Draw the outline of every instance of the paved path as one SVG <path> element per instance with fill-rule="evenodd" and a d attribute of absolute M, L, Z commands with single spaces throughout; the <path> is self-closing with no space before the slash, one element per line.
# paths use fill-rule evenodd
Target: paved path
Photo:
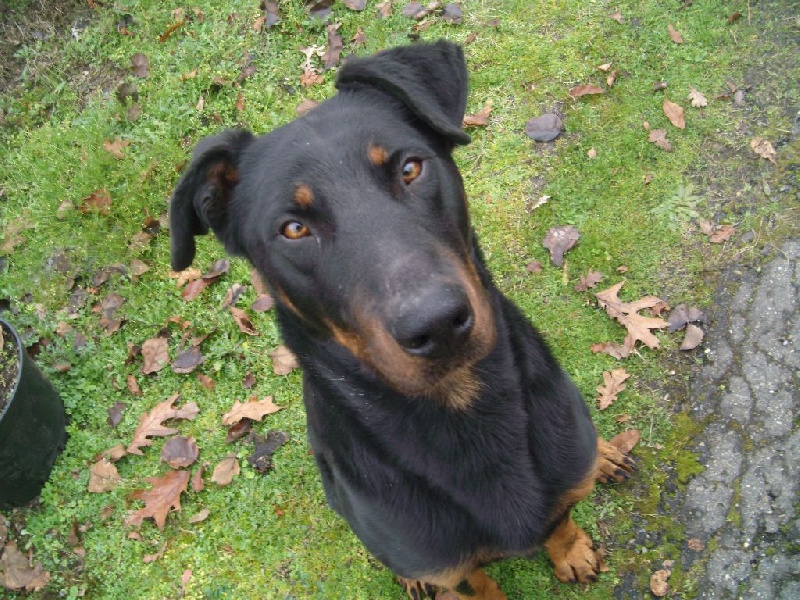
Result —
<path fill-rule="evenodd" d="M 759 270 L 731 267 L 724 277 L 725 287 L 718 293 L 712 327 L 707 333 L 707 362 L 694 376 L 692 417 L 711 420 L 695 448 L 707 469 L 687 485 L 682 517 L 686 527 L 686 539 L 701 540 L 704 550 L 697 551 L 685 546 L 682 557 L 684 570 L 693 565 L 706 565 L 698 590 L 698 598 L 729 599 L 800 600 L 800 436 L 798 391 L 800 383 L 800 241 L 785 242 L 777 256 Z"/>

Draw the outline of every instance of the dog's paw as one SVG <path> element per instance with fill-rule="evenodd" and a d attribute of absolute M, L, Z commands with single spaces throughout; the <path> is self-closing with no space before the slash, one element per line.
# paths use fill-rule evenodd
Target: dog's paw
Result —
<path fill-rule="evenodd" d="M 397 576 L 397 581 L 406 592 L 410 600 L 423 600 L 426 598 L 433 600 L 436 596 L 436 588 L 433 586 L 422 581 L 409 579 Z"/>
<path fill-rule="evenodd" d="M 632 473 L 636 468 L 635 462 L 631 457 L 624 453 L 614 446 L 601 438 L 598 438 L 598 456 L 596 468 L 596 480 L 602 483 L 620 483 L 628 479 Z"/>
<path fill-rule="evenodd" d="M 607 571 L 600 551 L 594 548 L 591 538 L 570 519 L 569 519 L 557 528 L 545 544 L 546 549 L 554 566 L 556 577 L 563 583 L 592 583 L 596 581 L 600 572 Z"/>

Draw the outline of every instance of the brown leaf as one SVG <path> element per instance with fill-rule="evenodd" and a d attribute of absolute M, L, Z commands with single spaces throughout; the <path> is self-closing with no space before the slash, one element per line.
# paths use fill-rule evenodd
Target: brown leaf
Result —
<path fill-rule="evenodd" d="M 622 14 L 618 11 L 608 16 L 612 19 L 614 20 L 620 24 L 625 24 L 625 19 Z"/>
<path fill-rule="evenodd" d="M 226 443 L 232 443 L 250 433 L 253 423 L 250 419 L 244 418 L 230 426 L 225 439 Z"/>
<path fill-rule="evenodd" d="M 168 341 L 166 338 L 159 337 L 146 340 L 142 343 L 141 351 L 143 358 L 143 364 L 140 371 L 144 374 L 151 374 L 159 371 L 169 364 Z"/>
<path fill-rule="evenodd" d="M 306 0 L 310 16 L 320 20 L 324 20 L 333 13 L 331 7 L 335 0 Z"/>
<path fill-rule="evenodd" d="M 226 292 L 226 294 L 221 305 L 221 308 L 227 308 L 236 304 L 241 296 L 247 289 L 247 287 L 235 282 Z"/>
<path fill-rule="evenodd" d="M 99 461 L 91 465 L 89 469 L 90 475 L 88 485 L 88 491 L 94 493 L 103 493 L 113 490 L 122 480 L 114 464 L 106 458 L 101 458 Z"/>
<path fill-rule="evenodd" d="M 457 25 L 460 25 L 463 21 L 463 12 L 460 6 L 455 3 L 448 3 L 443 6 L 440 19 L 445 22 Z"/>
<path fill-rule="evenodd" d="M 549 113 L 531 119 L 526 122 L 525 131 L 527 136 L 537 142 L 550 142 L 560 135 L 563 130 L 563 122 L 559 116 Z"/>
<path fill-rule="evenodd" d="M 210 480 L 220 486 L 225 486 L 231 483 L 232 479 L 240 473 L 240 467 L 236 456 L 232 454 L 225 458 L 215 467 Z"/>
<path fill-rule="evenodd" d="M 679 105 L 668 100 L 669 99 L 664 99 L 663 106 L 663 111 L 670 121 L 672 125 L 680 129 L 684 129 L 685 127 L 684 109 Z"/>
<path fill-rule="evenodd" d="M 137 259 L 132 259 L 130 266 L 130 271 L 131 275 L 135 277 L 139 277 L 151 269 L 143 260 Z"/>
<path fill-rule="evenodd" d="M 357 29 L 357 31 L 350 40 L 353 46 L 356 47 L 362 46 L 362 47 L 366 45 L 367 39 L 363 29 L 359 26 Z"/>
<path fill-rule="evenodd" d="M 704 313 L 698 309 L 690 307 L 684 303 L 681 303 L 674 308 L 668 317 L 669 327 L 668 332 L 672 333 L 683 328 L 687 323 L 703 321 L 705 317 Z"/>
<path fill-rule="evenodd" d="M 488 122 L 488 118 L 492 110 L 492 100 L 487 100 L 487 101 L 483 108 L 473 115 L 465 115 L 463 119 L 463 125 L 467 127 L 486 126 Z"/>
<path fill-rule="evenodd" d="M 540 261 L 534 260 L 526 265 L 526 270 L 531 273 L 540 273 L 543 271 L 543 267 Z"/>
<path fill-rule="evenodd" d="M 118 137 L 113 141 L 105 140 L 103 144 L 104 149 L 116 158 L 121 160 L 125 158 L 124 149 L 130 145 L 130 140 L 123 140 Z"/>
<path fill-rule="evenodd" d="M 108 410 L 108 417 L 107 422 L 111 428 L 115 428 L 121 421 L 126 406 L 124 403 L 117 401 Z M 133 376 L 129 374 L 129 389 L 130 387 L 130 380 Z M 141 389 L 137 395 L 141 396 Z M 133 381 L 135 384 L 135 377 Z"/>
<path fill-rule="evenodd" d="M 146 478 L 153 487 L 149 490 L 137 490 L 130 495 L 131 500 L 144 500 L 145 507 L 135 511 L 125 519 L 125 524 L 140 527 L 145 518 L 153 518 L 159 530 L 163 530 L 167 515 L 173 507 L 176 511 L 181 510 L 180 495 L 187 490 L 189 479 L 189 472 L 182 470 L 169 471 L 163 478 Z"/>
<path fill-rule="evenodd" d="M 742 17 L 742 13 L 737 11 L 733 13 L 728 17 L 727 22 L 729 25 L 734 23 Z"/>
<path fill-rule="evenodd" d="M 715 227 L 713 231 L 709 235 L 709 241 L 712 243 L 723 243 L 729 239 L 735 233 L 736 229 L 733 225 L 721 225 Z"/>
<path fill-rule="evenodd" d="M 609 371 L 604 371 L 602 375 L 604 383 L 596 387 L 596 391 L 598 392 L 597 403 L 599 410 L 604 410 L 610 406 L 617 398 L 618 394 L 626 389 L 626 384 L 624 383 L 630 376 L 623 367 Z"/>
<path fill-rule="evenodd" d="M 78 208 L 80 212 L 85 214 L 95 212 L 102 215 L 106 215 L 110 214 L 110 208 L 112 204 L 111 196 L 108 191 L 104 189 L 100 189 L 95 191 L 87 197 L 82 200 Z"/>
<path fill-rule="evenodd" d="M 694 349 L 701 343 L 704 337 L 704 333 L 702 329 L 695 325 L 688 323 L 686 326 L 686 334 L 679 349 L 686 351 Z"/>
<path fill-rule="evenodd" d="M 362 11 L 366 6 L 367 0 L 344 0 L 344 4 L 348 9 L 356 11 Z"/>
<path fill-rule="evenodd" d="M 288 435 L 280 431 L 269 431 L 266 437 L 262 437 L 254 434 L 252 438 L 255 448 L 253 453 L 247 459 L 249 465 L 255 470 L 262 474 L 266 473 L 273 468 L 272 460 L 272 456 L 277 449 L 288 441 Z"/>
<path fill-rule="evenodd" d="M 593 343 L 590 350 L 594 353 L 604 353 L 618 359 L 626 358 L 630 354 L 630 349 L 625 346 L 608 342 L 603 343 Z"/>
<path fill-rule="evenodd" d="M 269 396 L 259 401 L 256 400 L 256 396 L 252 396 L 247 402 L 234 402 L 233 406 L 229 412 L 225 413 L 222 417 L 222 425 L 231 425 L 245 418 L 260 421 L 265 416 L 279 411 L 282 407 L 278 406 L 273 403 L 273 397 Z"/>
<path fill-rule="evenodd" d="M 144 413 L 140 418 L 139 424 L 134 433 L 133 438 L 127 449 L 128 453 L 142 455 L 141 447 L 152 445 L 152 440 L 147 438 L 157 436 L 162 437 L 174 434 L 177 430 L 161 424 L 170 419 L 194 419 L 200 411 L 194 402 L 187 403 L 177 409 L 172 405 L 181 397 L 177 393 L 160 403 L 148 413 Z"/>
<path fill-rule="evenodd" d="M 277 375 L 287 375 L 293 370 L 299 367 L 297 360 L 293 353 L 284 345 L 279 345 L 274 352 L 270 354 L 273 364 L 273 372 Z"/>
<path fill-rule="evenodd" d="M 316 73 L 313 69 L 305 69 L 302 75 L 301 74 L 300 82 L 303 87 L 309 87 L 322 84 L 324 81 L 324 77 L 320 74 Z"/>
<path fill-rule="evenodd" d="M 332 68 L 338 64 L 340 59 L 340 55 L 343 47 L 343 41 L 341 35 L 339 35 L 338 30 L 341 25 L 340 23 L 332 23 L 327 25 L 326 30 L 327 28 L 328 47 L 322 56 L 324 67 L 327 70 Z"/>
<path fill-rule="evenodd" d="M 215 383 L 213 379 L 207 375 L 198 372 L 197 377 L 198 380 L 205 389 L 211 390 L 215 388 Z"/>
<path fill-rule="evenodd" d="M 622 324 L 627 330 L 626 344 L 632 348 L 636 340 L 641 341 L 651 349 L 659 348 L 659 339 L 649 330 L 668 327 L 668 323 L 664 319 L 640 316 L 638 311 L 655 306 L 663 300 L 653 296 L 647 296 L 633 302 L 622 302 L 617 295 L 624 282 L 623 280 L 610 288 L 596 294 L 598 301 L 610 316 Z"/>
<path fill-rule="evenodd" d="M 258 334 L 245 311 L 236 307 L 230 306 L 229 310 L 240 331 L 245 334 L 254 336 Z"/>
<path fill-rule="evenodd" d="M 674 28 L 673 24 L 668 24 L 667 29 L 669 37 L 674 43 L 679 44 L 683 44 L 684 40 L 680 32 Z"/>
<path fill-rule="evenodd" d="M 192 347 L 179 353 L 176 357 L 171 366 L 172 371 L 179 374 L 187 374 L 193 372 L 197 367 L 205 362 L 205 359 L 197 346 L 192 346 Z"/>
<path fill-rule="evenodd" d="M 194 524 L 199 523 L 207 519 L 210 514 L 210 509 L 204 508 L 194 515 L 188 519 L 189 524 Z"/>
<path fill-rule="evenodd" d="M 658 570 L 651 575 L 650 582 L 650 589 L 653 595 L 657 597 L 663 597 L 667 595 L 669 588 L 667 580 L 671 574 L 671 571 L 663 569 L 665 570 Z"/>
<path fill-rule="evenodd" d="M 162 448 L 160 457 L 161 461 L 168 463 L 172 468 L 176 469 L 190 466 L 196 461 L 199 454 L 199 450 L 196 442 L 193 437 L 176 436 L 169 439 Z"/>
<path fill-rule="evenodd" d="M 140 78 L 147 78 L 149 75 L 149 60 L 145 54 L 141 53 L 136 53 L 131 56 L 131 67 L 134 74 Z"/>
<path fill-rule="evenodd" d="M 587 95 L 591 95 L 602 94 L 606 92 L 598 86 L 591 84 L 585 84 L 576 86 L 570 89 L 568 93 L 572 98 L 578 98 Z"/>
<path fill-rule="evenodd" d="M 704 95 L 693 87 L 688 95 L 688 98 L 691 102 L 692 107 L 698 108 L 701 107 L 706 107 L 708 103 Z"/>
<path fill-rule="evenodd" d="M 580 237 L 580 233 L 574 226 L 566 225 L 549 229 L 543 241 L 543 246 L 550 251 L 551 259 L 554 265 L 561 267 L 563 266 L 565 253 L 576 245 Z"/>
<path fill-rule="evenodd" d="M 6 589 L 15 590 L 37 591 L 46 586 L 50 579 L 49 573 L 44 570 L 41 564 L 37 562 L 32 566 L 30 560 L 21 552 L 17 548 L 16 541 L 10 540 L 5 544 L 0 561 L 0 582 Z"/>
<path fill-rule="evenodd" d="M 573 288 L 577 292 L 587 291 L 590 288 L 594 288 L 603 278 L 601 273 L 592 269 L 589 269 L 588 274 L 580 276 L 579 283 Z"/>
<path fill-rule="evenodd" d="M 191 482 L 192 490 L 197 493 L 201 492 L 204 488 L 204 482 L 202 477 L 204 469 L 209 463 L 205 463 L 200 465 L 194 473 L 191 478 Z"/>
<path fill-rule="evenodd" d="M 610 444 L 616 447 L 617 449 L 626 454 L 630 453 L 633 448 L 637 445 L 640 439 L 640 431 L 633 429 L 627 430 L 615 436 L 608 440 Z"/>
<path fill-rule="evenodd" d="M 123 444 L 118 444 L 100 453 L 101 454 L 95 458 L 98 460 L 101 458 L 105 458 L 112 462 L 116 462 L 128 454 L 125 447 Z"/>
<path fill-rule="evenodd" d="M 670 143 L 666 137 L 666 131 L 662 129 L 655 129 L 650 131 L 648 141 L 653 143 L 660 148 L 669 152 L 673 150 Z"/>
<path fill-rule="evenodd" d="M 700 551 L 704 550 L 705 546 L 702 540 L 696 538 L 692 538 L 687 541 L 687 547 L 691 550 L 696 551 Z"/>
<path fill-rule="evenodd" d="M 280 22 L 280 11 L 278 3 L 273 1 L 266 1 L 262 3 L 263 9 L 263 14 L 260 25 L 257 28 L 254 23 L 253 29 L 257 30 L 268 29 Z"/>
<path fill-rule="evenodd" d="M 392 15 L 393 0 L 386 0 L 376 6 L 378 19 L 386 19 Z"/>
<path fill-rule="evenodd" d="M 186 302 L 193 300 L 199 296 L 203 289 L 209 286 L 211 282 L 208 280 L 200 278 L 189 282 L 182 291 L 181 296 Z"/>
<path fill-rule="evenodd" d="M 771 143 L 767 140 L 759 136 L 757 136 L 751 140 L 750 145 L 751 149 L 759 156 L 775 164 L 777 153 Z"/>

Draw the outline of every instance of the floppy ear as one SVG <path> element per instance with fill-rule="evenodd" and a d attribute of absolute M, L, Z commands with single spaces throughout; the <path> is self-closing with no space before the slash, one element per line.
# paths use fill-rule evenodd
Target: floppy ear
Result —
<path fill-rule="evenodd" d="M 228 207 L 232 192 L 239 179 L 238 164 L 242 152 L 255 138 L 250 132 L 239 130 L 230 130 L 221 134 L 203 139 L 196 147 L 191 162 L 182 176 L 174 193 L 170 206 L 171 265 L 174 270 L 183 270 L 191 264 L 196 250 L 194 236 L 205 234 L 211 229 L 231 254 L 238 254 L 234 236 L 230 235 L 230 223 Z"/>
<path fill-rule="evenodd" d="M 405 104 L 412 113 L 438 133 L 446 137 L 454 144 L 468 144 L 471 137 L 461 129 L 467 98 L 467 70 L 462 48 L 445 40 L 430 44 L 419 44 L 391 49 L 366 58 L 350 59 L 339 71 L 336 86 L 340 91 L 363 86 L 376 88 L 388 93 Z"/>

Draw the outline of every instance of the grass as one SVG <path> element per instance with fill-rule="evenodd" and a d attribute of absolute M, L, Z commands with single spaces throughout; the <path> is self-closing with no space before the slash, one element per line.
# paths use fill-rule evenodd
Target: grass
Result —
<path fill-rule="evenodd" d="M 220 305 L 229 285 L 249 282 L 248 267 L 234 260 L 231 272 L 194 302 L 185 303 L 168 272 L 168 236 L 163 230 L 141 247 L 130 244 L 147 217 L 165 215 L 167 201 L 195 142 L 226 127 L 244 126 L 263 133 L 292 119 L 300 100 L 332 95 L 334 72 L 326 72 L 322 86 L 301 87 L 301 46 L 327 45 L 325 24 L 309 17 L 301 1 L 280 2 L 282 22 L 265 32 L 254 30 L 258 2 L 209 0 L 200 5 L 204 13 L 158 41 L 175 20 L 170 3 L 130 0 L 123 5 L 107 3 L 61 15 L 45 40 L 34 39 L 32 25 L 4 59 L 22 74 L 0 94 L 0 222 L 7 255 L 0 258 L 0 293 L 28 343 L 39 342 L 38 360 L 61 393 L 71 418 L 70 440 L 36 506 L 9 513 L 20 548 L 31 549 L 53 579 L 40 597 L 91 598 L 400 598 L 399 588 L 326 504 L 305 436 L 299 373 L 277 378 L 266 356 L 281 342 L 272 315 L 251 315 L 260 336 L 242 335 Z M 457 151 L 477 228 L 496 279 L 544 333 L 588 399 L 616 360 L 589 352 L 592 342 L 622 339 L 622 330 L 595 306 L 592 294 L 572 291 L 579 276 L 594 267 L 605 275 L 601 288 L 625 277 L 624 299 L 655 293 L 672 303 L 708 300 L 708 287 L 697 285 L 702 269 L 726 257 L 731 248 L 702 248 L 692 217 L 716 217 L 696 172 L 710 143 L 744 155 L 748 142 L 736 133 L 742 118 L 727 100 L 714 100 L 706 109 L 690 109 L 686 96 L 694 86 L 710 99 L 726 90 L 726 80 L 742 81 L 742 57 L 759 43 L 759 31 L 746 17 L 728 24 L 730 13 L 749 11 L 746 2 L 695 2 L 686 8 L 653 0 L 581 1 L 463 0 L 464 24 L 455 26 L 433 19 L 419 37 L 464 42 L 473 31 L 478 37 L 465 48 L 472 79 L 468 113 L 494 102 L 489 127 L 472 129 L 473 144 Z M 683 448 L 685 426 L 676 427 L 660 390 L 667 377 L 663 361 L 677 362 L 679 339 L 664 334 L 659 352 L 642 351 L 623 363 L 633 376 L 618 402 L 595 420 L 606 437 L 632 426 L 643 431 L 641 483 L 601 490 L 577 509 L 577 520 L 609 548 L 609 571 L 590 589 L 558 584 L 546 559 L 510 561 L 490 567 L 510 598 L 607 598 L 628 571 L 646 583 L 651 563 L 624 548 L 632 536 L 630 514 L 661 496 L 654 472 L 673 459 L 683 475 L 696 468 Z M 235 451 L 243 470 L 231 485 L 184 494 L 181 512 L 170 514 L 163 533 L 146 521 L 137 540 L 123 522 L 128 511 L 141 506 L 127 497 L 167 469 L 159 460 L 160 439 L 142 457 L 128 456 L 117 464 L 124 483 L 108 494 L 87 493 L 88 466 L 103 449 L 129 441 L 140 415 L 176 391 L 200 406 L 200 417 L 177 427 L 198 440 L 202 460 L 213 464 Z M 275 470 L 263 477 L 246 465 L 247 444 L 226 444 L 220 415 L 251 394 L 272 395 L 284 409 L 255 428 L 287 431 L 291 441 L 275 453 Z M 167 322 L 173 315 L 192 322 L 193 331 L 210 336 L 201 346 L 206 361 L 200 370 L 214 379 L 217 387 L 209 392 L 191 375 L 140 375 L 141 360 L 127 361 L 128 348 L 169 327 L 173 359 L 182 331 Z M 350 54 L 350 38 L 362 27 L 367 40 L 359 55 L 407 42 L 413 26 L 397 3 L 390 19 L 376 20 L 374 1 L 360 14 L 335 3 L 333 16 Z M 562 270 L 552 266 L 541 242 L 549 226 L 574 224 L 583 236 Z M 526 119 L 554 110 L 564 116 L 565 133 L 553 144 L 535 145 L 523 135 Z M 113 291 L 124 297 L 122 330 L 105 336 L 92 307 Z M 604 95 L 571 100 L 566 92 L 574 85 L 606 81 L 596 66 L 611 62 L 619 76 Z M 142 259 L 151 269 L 140 276 L 116 275 L 99 287 L 91 282 L 98 268 Z M 5 4 L 21 31 L 52 5 L 19 0 Z M 57 209 L 65 200 L 75 207 L 102 188 L 113 200 L 109 214 Z M 661 109 L 664 96 L 686 107 L 686 130 L 672 128 Z M 124 83 L 135 85 L 142 114 L 133 121 L 116 91 Z M 666 130 L 674 150 L 668 153 L 648 142 L 643 123 Z M 773 201 L 746 217 L 754 228 L 785 210 Z M 205 268 L 222 255 L 213 240 L 202 240 L 196 264 Z M 149 58 L 149 76 L 143 80 L 130 73 L 130 57 L 139 51 Z M 118 400 L 127 406 L 116 429 L 107 424 L 107 409 Z M 102 145 L 117 138 L 127 142 L 123 159 L 114 158 Z M 125 389 L 128 376 L 137 378 L 143 394 L 135 397 Z M 246 52 L 257 69 L 239 84 Z M 666 34 L 670 23 L 683 34 L 685 44 L 674 44 Z M 67 32 L 76 16 L 87 24 L 76 39 Z M 669 557 L 681 532 L 671 534 L 672 543 L 650 555 Z M 206 507 L 209 519 L 192 525 L 188 518 Z M 540 260 L 544 271 L 533 276 L 524 265 Z M 241 386 L 248 371 L 257 377 L 252 391 Z M 652 92 L 653 82 L 668 81 L 666 92 Z M 251 288 L 238 305 L 245 307 L 256 298 Z M 543 194 L 551 198 L 541 208 L 529 209 Z M 165 543 L 162 558 L 142 564 Z M 78 331 L 88 339 L 85 347 L 74 347 Z M 624 25 L 608 17 L 619 9 Z M 80 542 L 68 539 L 78 527 Z M 8 246 L 15 235 L 26 241 Z"/>

